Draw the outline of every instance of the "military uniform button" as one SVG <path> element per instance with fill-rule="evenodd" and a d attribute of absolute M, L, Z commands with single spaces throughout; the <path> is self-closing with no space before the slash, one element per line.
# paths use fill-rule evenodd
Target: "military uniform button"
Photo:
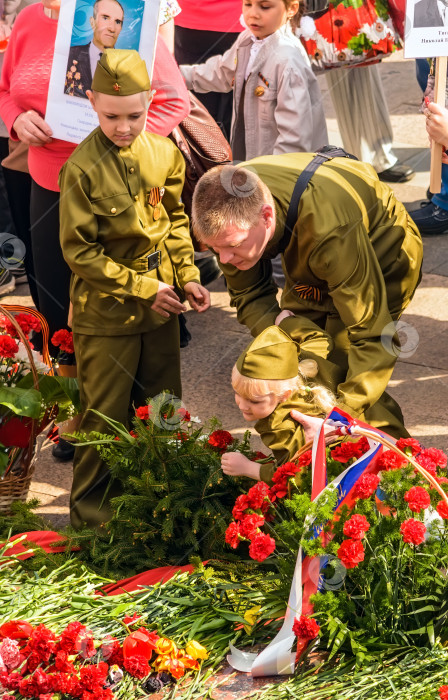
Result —
<path fill-rule="evenodd" d="M 132 175 L 135 171 L 135 168 L 133 167 L 132 166 L 129 170 L 129 171 Z"/>
<path fill-rule="evenodd" d="M 117 210 L 115 207 L 112 207 L 110 211 L 111 211 L 112 214 L 114 214 L 118 211 Z"/>

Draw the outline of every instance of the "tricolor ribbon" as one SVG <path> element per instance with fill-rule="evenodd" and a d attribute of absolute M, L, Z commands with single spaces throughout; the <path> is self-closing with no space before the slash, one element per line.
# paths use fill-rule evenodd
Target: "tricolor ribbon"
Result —
<path fill-rule="evenodd" d="M 320 571 L 324 562 L 320 561 L 318 567 L 313 567 L 312 563 L 317 558 L 305 557 L 301 546 L 298 553 L 283 625 L 275 637 L 261 653 L 244 652 L 230 645 L 230 653 L 227 657 L 228 663 L 238 671 L 251 673 L 253 677 L 293 674 L 295 664 L 295 654 L 291 651 L 296 638 L 292 630 L 294 619 L 302 614 L 310 614 L 312 610 L 310 596 L 316 593 L 320 588 L 322 577 L 316 574 L 315 568 Z M 326 418 L 314 439 L 312 449 L 312 484 L 311 501 L 315 500 L 322 495 L 325 489 L 336 489 L 338 493 L 336 504 L 333 512 L 336 513 L 344 504 L 351 508 L 354 503 L 354 488 L 361 475 L 378 472 L 377 459 L 382 449 L 381 443 L 368 439 L 370 449 L 327 486 L 325 425 L 331 425 L 342 434 L 356 434 L 356 425 L 376 433 L 381 433 L 368 425 L 352 418 L 342 410 L 334 408 Z M 305 521 L 305 527 L 311 531 L 315 519 L 309 515 Z M 319 537 L 324 525 L 320 524 L 313 531 L 314 537 Z"/>

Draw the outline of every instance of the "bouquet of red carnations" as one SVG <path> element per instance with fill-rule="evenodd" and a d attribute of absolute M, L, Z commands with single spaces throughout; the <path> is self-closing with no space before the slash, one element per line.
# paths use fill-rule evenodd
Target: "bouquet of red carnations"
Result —
<path fill-rule="evenodd" d="M 138 628 L 127 636 L 122 643 L 115 637 L 108 635 L 98 639 L 92 630 L 77 621 L 72 621 L 58 636 L 43 624 L 34 626 L 23 620 L 11 620 L 0 626 L 0 690 L 3 700 L 12 700 L 19 697 L 34 697 L 40 700 L 52 700 L 55 693 L 66 698 L 79 698 L 83 700 L 112 700 L 123 696 L 122 690 L 130 691 L 138 681 L 146 692 L 155 692 L 174 679 L 179 679 L 188 671 L 195 671 L 199 669 L 200 660 L 208 657 L 206 649 L 196 641 L 189 641 L 184 649 L 179 649 L 173 641 L 143 627 Z M 139 624 L 140 618 L 136 615 L 124 618 L 123 625 L 128 628 Z"/>

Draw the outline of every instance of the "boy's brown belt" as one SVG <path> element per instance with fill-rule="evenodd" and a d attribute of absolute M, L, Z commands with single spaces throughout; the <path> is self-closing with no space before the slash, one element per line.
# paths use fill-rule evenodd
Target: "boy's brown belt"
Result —
<path fill-rule="evenodd" d="M 161 263 L 161 252 L 162 251 L 158 250 L 150 254 L 136 259 L 128 259 L 116 258 L 115 261 L 116 262 L 123 265 L 128 268 L 141 273 L 147 272 L 157 268 Z"/>

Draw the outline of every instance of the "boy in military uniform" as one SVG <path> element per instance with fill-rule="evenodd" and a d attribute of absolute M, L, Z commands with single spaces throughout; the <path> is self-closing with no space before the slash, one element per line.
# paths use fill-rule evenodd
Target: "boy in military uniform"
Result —
<path fill-rule="evenodd" d="M 145 64 L 137 52 L 111 49 L 103 53 L 95 72 L 89 97 L 101 124 L 79 145 L 63 168 L 60 176 L 61 198 L 61 243 L 64 256 L 73 273 L 70 292 L 73 305 L 73 333 L 79 383 L 84 414 L 80 428 L 82 432 L 105 431 L 104 423 L 90 409 L 94 409 L 120 422 L 126 422 L 130 404 L 143 405 L 147 398 L 168 389 L 180 398 L 181 392 L 178 314 L 186 310 L 181 297 L 187 299 L 194 310 L 203 313 L 210 305 L 209 293 L 200 283 L 199 272 L 193 263 L 193 251 L 187 218 L 180 200 L 184 179 L 183 156 L 169 139 L 143 131 L 150 100 L 150 83 Z M 76 449 L 71 500 L 71 522 L 77 528 L 84 522 L 94 528 L 109 518 L 108 502 L 102 503 L 109 473 L 93 448 Z M 116 494 L 113 483 L 108 497 Z"/>
<path fill-rule="evenodd" d="M 239 321 L 247 326 L 254 337 L 269 325 L 277 324 L 294 338 L 300 334 L 302 319 L 315 323 L 332 341 L 334 348 L 322 354 L 338 366 L 343 373 L 336 392 L 338 405 L 354 417 L 364 414 L 366 421 L 396 437 L 407 436 L 400 407 L 385 391 L 400 351 L 394 340 L 397 321 L 412 298 L 421 276 L 422 242 L 416 226 L 388 186 L 380 182 L 371 166 L 348 158 L 335 157 L 318 167 L 302 195 L 288 232 L 285 225 L 293 191 L 299 177 L 315 154 L 291 153 L 256 158 L 236 166 L 222 166 L 209 171 L 200 179 L 194 194 L 192 213 L 195 234 L 218 254 L 227 283 L 232 305 L 236 307 Z M 277 300 L 277 288 L 272 279 L 272 259 L 281 252 L 286 282 L 280 304 Z"/>

